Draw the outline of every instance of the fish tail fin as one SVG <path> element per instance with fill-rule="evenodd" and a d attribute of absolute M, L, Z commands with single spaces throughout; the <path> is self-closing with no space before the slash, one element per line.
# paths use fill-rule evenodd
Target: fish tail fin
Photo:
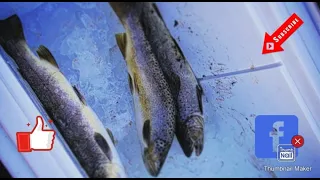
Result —
<path fill-rule="evenodd" d="M 133 13 L 138 14 L 139 14 L 139 9 L 140 11 L 139 5 L 140 7 L 141 2 L 109 2 L 110 5 L 113 10 L 116 14 L 120 20 L 122 24 L 124 24 L 129 15 Z"/>
<path fill-rule="evenodd" d="M 18 41 L 20 40 L 24 40 L 25 42 L 25 38 L 24 36 L 22 23 L 19 17 L 16 14 L 11 16 L 6 19 L 2 20 L 0 20 L 0 44 L 2 45 L 6 43 L 7 41 L 12 40 Z"/>

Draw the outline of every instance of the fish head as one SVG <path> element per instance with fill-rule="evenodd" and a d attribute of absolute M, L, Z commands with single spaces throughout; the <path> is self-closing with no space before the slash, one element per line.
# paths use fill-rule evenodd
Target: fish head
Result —
<path fill-rule="evenodd" d="M 177 133 L 176 131 L 177 137 L 178 139 L 186 156 L 189 157 L 191 156 L 193 151 L 195 151 L 196 156 L 200 156 L 202 152 L 204 144 L 204 132 L 203 115 L 200 113 L 193 113 L 193 114 L 189 116 L 187 120 L 185 121 L 184 125 L 180 126 L 177 127 Z"/>
<path fill-rule="evenodd" d="M 155 177 L 158 176 L 161 170 L 166 158 L 168 152 L 170 147 L 170 144 L 160 139 L 156 140 L 155 139 L 154 143 L 150 144 L 148 147 L 144 148 L 143 159 L 145 165 L 150 174 Z"/>
<path fill-rule="evenodd" d="M 95 168 L 94 175 L 95 178 L 121 178 L 125 177 L 122 172 L 121 169 L 121 168 L 118 164 L 110 162 L 106 163 L 104 163 L 99 165 Z"/>

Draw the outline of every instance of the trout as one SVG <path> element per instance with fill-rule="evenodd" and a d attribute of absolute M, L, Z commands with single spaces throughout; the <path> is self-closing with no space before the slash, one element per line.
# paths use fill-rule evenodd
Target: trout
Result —
<path fill-rule="evenodd" d="M 150 44 L 152 51 L 157 59 L 169 85 L 177 107 L 178 112 L 178 116 L 176 124 L 176 135 L 179 143 L 184 153 L 189 158 L 194 151 L 197 157 L 202 153 L 204 145 L 204 124 L 202 98 L 203 94 L 203 90 L 194 73 L 191 67 L 175 39 L 171 35 L 155 3 L 145 2 L 125 3 L 127 2 L 113 2 L 113 7 L 117 8 L 117 12 L 132 12 L 130 13 L 118 13 L 118 16 L 122 16 L 122 25 L 129 16 L 124 16 L 127 15 L 135 16 L 137 22 L 141 24 L 143 33 L 145 34 L 146 40 Z"/>
<path fill-rule="evenodd" d="M 127 177 L 115 147 L 112 133 L 109 129 L 105 129 L 102 123 L 95 113 L 86 103 L 84 98 L 76 87 L 71 85 L 59 69 L 57 62 L 49 50 L 41 44 L 37 50 L 38 57 L 31 51 L 26 41 L 23 31 L 23 27 L 20 19 L 16 14 L 6 19 L 0 21 L 0 44 L 5 51 L 17 65 L 20 73 L 33 90 L 46 111 L 60 132 L 77 159 L 90 178 L 106 178 Z"/>
<path fill-rule="evenodd" d="M 138 19 L 135 15 L 131 16 L 129 11 L 125 12 L 115 7 L 113 8 L 117 14 L 122 14 L 125 16 L 119 16 L 124 25 L 126 31 L 123 33 L 116 34 L 116 40 L 120 50 L 126 62 L 131 93 L 133 97 L 133 101 L 135 113 L 135 119 L 144 163 L 149 173 L 153 176 L 158 176 L 164 163 L 173 141 L 175 130 L 175 124 L 177 116 L 177 110 L 168 84 L 157 60 L 151 49 L 151 47 L 143 31 L 143 28 Z M 109 4 L 116 5 L 112 3 Z"/>

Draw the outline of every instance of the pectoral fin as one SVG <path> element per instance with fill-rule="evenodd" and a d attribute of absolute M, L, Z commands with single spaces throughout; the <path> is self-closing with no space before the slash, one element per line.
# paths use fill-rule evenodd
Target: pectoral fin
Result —
<path fill-rule="evenodd" d="M 172 38 L 174 42 L 175 46 L 174 48 L 176 48 L 177 52 L 180 53 L 180 54 L 184 61 L 186 59 L 179 45 L 173 37 Z M 180 61 L 179 59 L 178 61 Z"/>
<path fill-rule="evenodd" d="M 20 68 L 18 67 L 16 68 L 18 72 L 19 72 L 23 79 L 23 74 Z M 10 67 L 12 68 L 11 65 Z"/>
<path fill-rule="evenodd" d="M 50 51 L 45 46 L 41 45 L 40 45 L 36 51 L 38 55 L 40 58 L 40 59 L 48 61 L 49 63 L 58 68 L 59 68 L 59 67 L 55 59 Z"/>
<path fill-rule="evenodd" d="M 126 53 L 125 55 L 126 49 L 126 44 L 127 46 L 126 37 L 126 33 L 119 33 L 115 35 L 117 44 L 118 45 L 121 52 L 124 58 L 126 58 Z"/>
<path fill-rule="evenodd" d="M 131 94 L 133 94 L 133 82 L 131 77 L 129 73 L 128 74 L 128 81 Z"/>
<path fill-rule="evenodd" d="M 161 19 L 164 23 L 163 18 L 156 4 L 157 3 L 152 3 L 152 5 L 154 9 L 158 15 L 160 19 Z"/>
<path fill-rule="evenodd" d="M 201 113 L 203 113 L 203 107 L 202 100 L 203 90 L 201 86 L 202 85 L 197 85 L 196 87 L 197 95 L 199 106 Z"/>
<path fill-rule="evenodd" d="M 138 94 L 140 94 L 140 91 L 139 86 L 137 81 L 138 79 L 136 74 L 133 74 L 133 83 L 134 91 Z"/>
<path fill-rule="evenodd" d="M 106 128 L 107 131 L 114 145 L 115 145 L 115 141 L 112 131 L 108 128 Z"/>
<path fill-rule="evenodd" d="M 73 85 L 74 86 L 72 86 L 75 92 L 79 98 L 81 102 L 85 105 L 86 105 L 86 101 L 84 97 L 80 92 L 77 87 Z"/>
<path fill-rule="evenodd" d="M 99 133 L 95 132 L 94 134 L 94 138 L 95 140 L 98 144 L 101 149 L 104 153 L 109 159 L 110 160 L 112 160 L 112 153 L 109 145 L 103 136 Z"/>
<path fill-rule="evenodd" d="M 146 120 L 143 125 L 143 136 L 144 140 L 148 146 L 150 143 L 150 138 L 151 134 L 150 136 L 151 131 L 151 127 L 150 120 Z"/>

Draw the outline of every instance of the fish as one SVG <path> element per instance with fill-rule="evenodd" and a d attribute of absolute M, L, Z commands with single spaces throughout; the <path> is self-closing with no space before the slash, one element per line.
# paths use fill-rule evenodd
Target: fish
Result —
<path fill-rule="evenodd" d="M 136 16 L 128 14 L 120 9 L 113 2 L 109 2 L 116 14 L 122 14 L 120 17 L 124 26 L 125 32 L 115 34 L 116 42 L 126 63 L 128 75 L 128 79 L 131 95 L 132 93 L 136 125 L 144 164 L 150 175 L 155 177 L 158 176 L 162 168 L 172 144 L 174 137 L 177 114 L 176 106 L 173 99 L 169 86 L 158 62 L 155 56 L 151 50 L 151 47 Z"/>
<path fill-rule="evenodd" d="M 177 107 L 178 112 L 178 116 L 176 124 L 176 137 L 186 157 L 190 157 L 194 151 L 196 156 L 200 156 L 204 147 L 204 127 L 203 104 L 202 100 L 203 94 L 203 89 L 200 83 L 183 53 L 176 40 L 172 36 L 165 23 L 156 4 L 149 2 L 135 2 L 135 4 L 120 2 L 122 3 L 114 2 L 117 6 L 116 8 L 121 9 L 124 11 L 134 12 L 138 22 L 142 25 L 143 31 L 159 63 L 169 85 Z"/>
<path fill-rule="evenodd" d="M 84 97 L 80 92 L 76 86 L 70 84 L 59 68 L 58 64 L 53 55 L 45 46 L 40 45 L 36 51 L 38 57 L 33 53 L 28 45 L 24 35 L 22 22 L 17 15 L 13 15 L 5 19 L 0 21 L 0 45 L 16 64 L 19 72 L 24 79 L 29 85 L 36 95 L 45 110 L 67 143 L 73 153 L 90 178 L 121 178 L 127 176 L 114 144 L 113 136 L 111 130 L 105 129 L 101 121 L 95 113 L 86 102 Z"/>

